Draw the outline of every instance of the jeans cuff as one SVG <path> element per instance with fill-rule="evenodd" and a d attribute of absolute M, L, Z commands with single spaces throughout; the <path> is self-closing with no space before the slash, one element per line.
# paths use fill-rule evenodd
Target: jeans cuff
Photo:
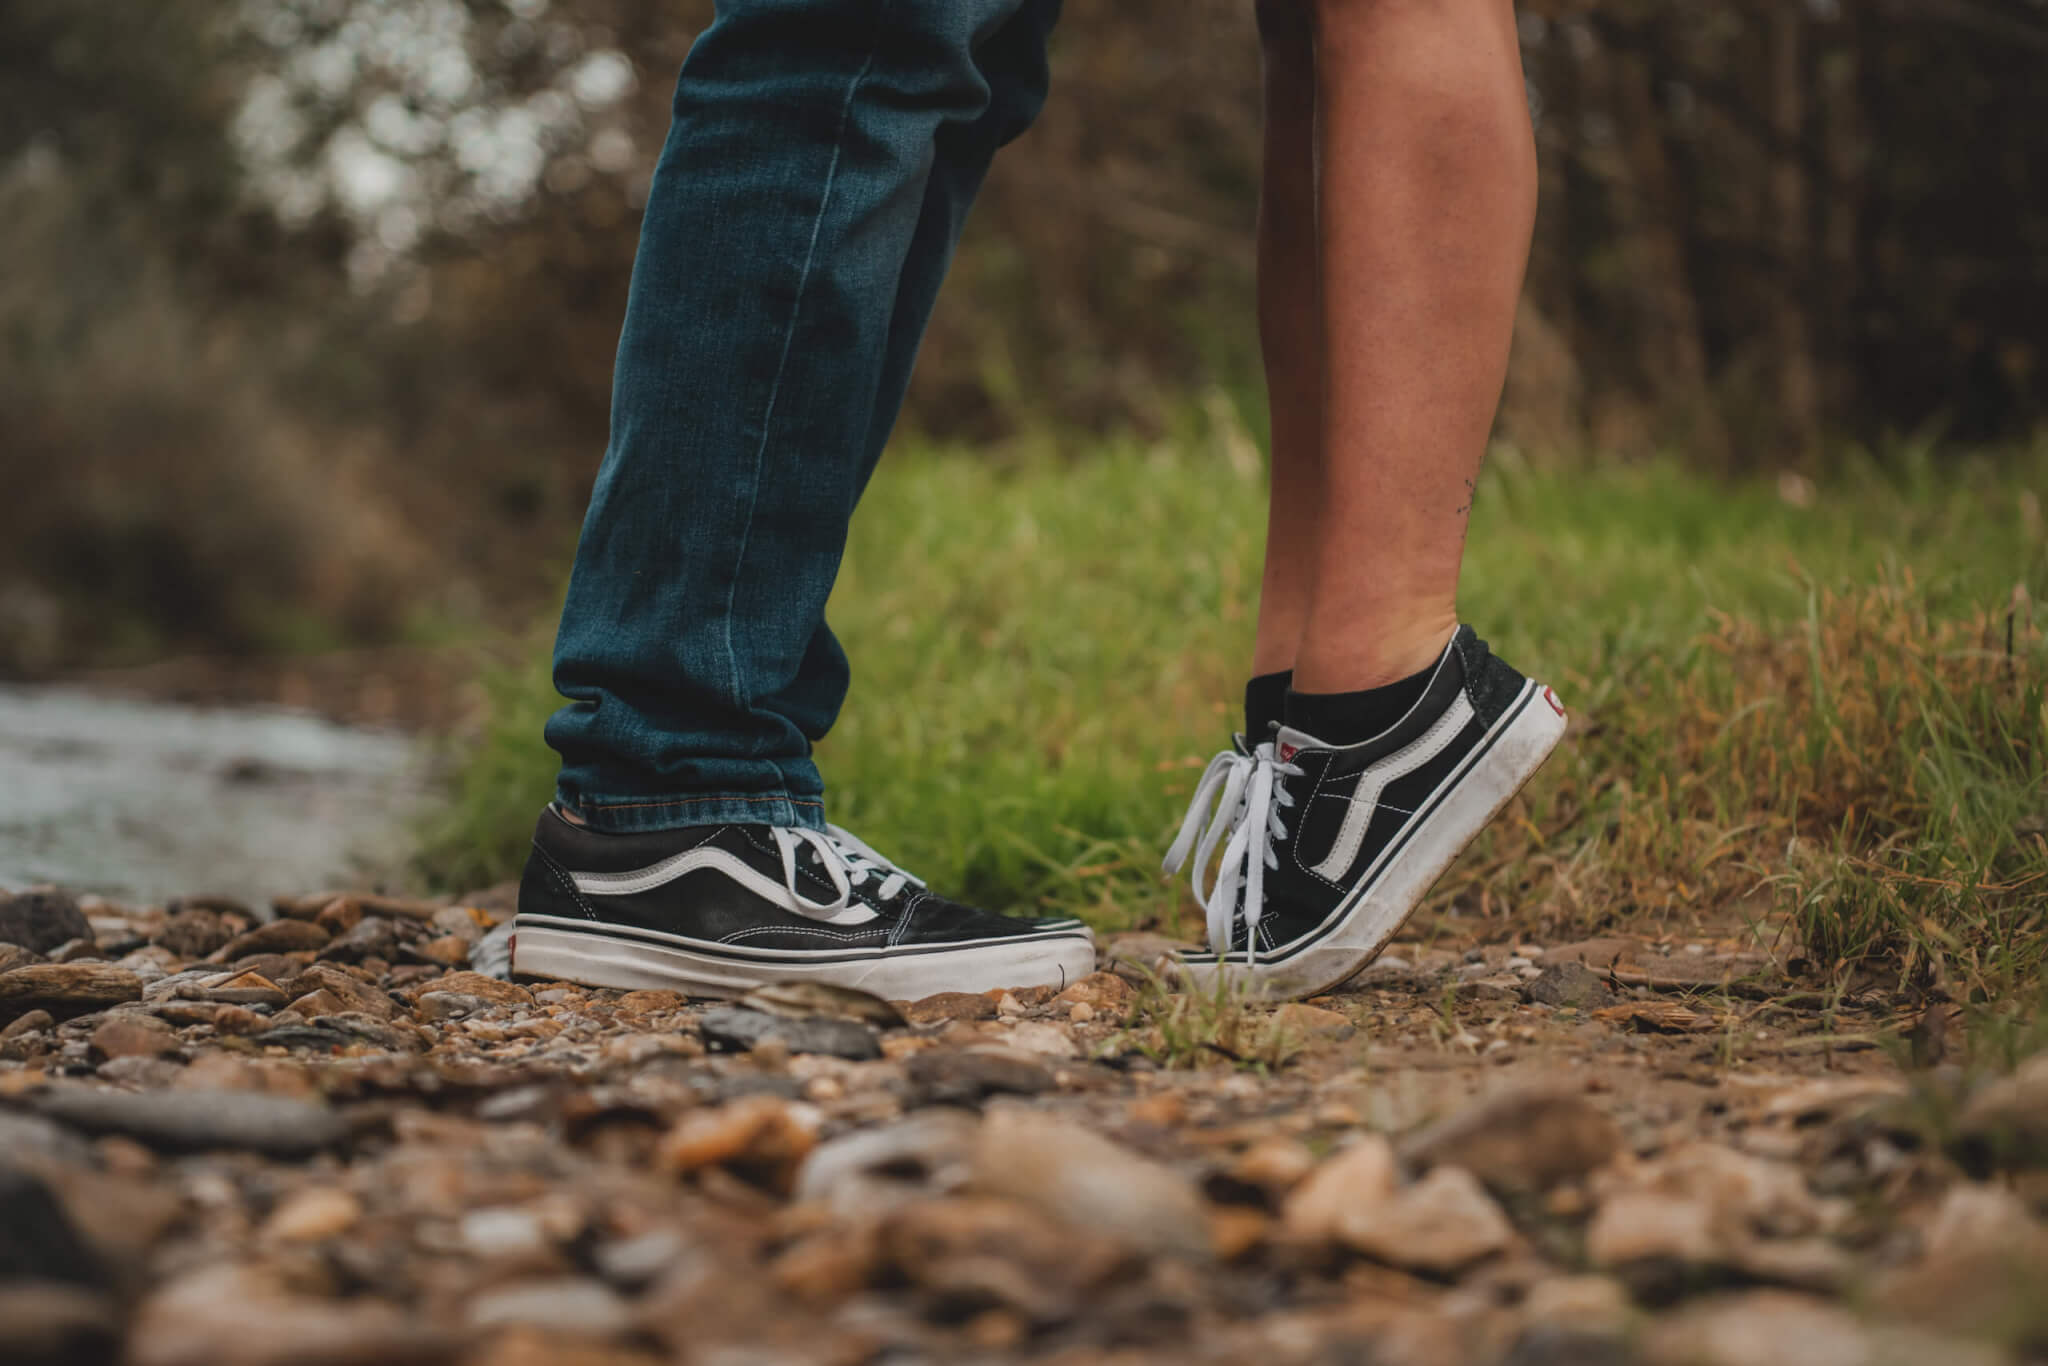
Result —
<path fill-rule="evenodd" d="M 745 824 L 800 827 L 822 831 L 825 823 L 822 799 L 785 793 L 695 794 L 670 798 L 637 797 L 614 800 L 584 796 L 578 800 L 558 791 L 556 801 L 599 832 L 625 834 L 714 825 Z"/>

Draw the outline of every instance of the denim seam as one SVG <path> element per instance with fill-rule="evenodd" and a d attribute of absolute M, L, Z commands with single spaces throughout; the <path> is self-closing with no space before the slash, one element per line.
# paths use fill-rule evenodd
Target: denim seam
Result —
<path fill-rule="evenodd" d="M 846 89 L 832 151 L 797 286 L 775 374 L 772 378 L 763 414 L 746 511 L 728 590 L 724 624 L 725 645 L 733 694 L 743 708 L 752 708 L 752 696 L 743 688 L 732 636 L 738 589 L 744 568 L 759 492 L 780 387 L 792 346 L 844 148 L 853 105 L 874 64 L 889 5 L 887 0 L 878 7 L 868 55 Z"/>
<path fill-rule="evenodd" d="M 596 810 L 617 810 L 662 808 L 731 802 L 754 804 L 785 803 L 794 806 L 823 808 L 823 800 L 785 795 L 738 795 L 724 796 L 712 795 L 647 801 L 615 802 L 587 799 L 578 801 L 575 805 Z"/>

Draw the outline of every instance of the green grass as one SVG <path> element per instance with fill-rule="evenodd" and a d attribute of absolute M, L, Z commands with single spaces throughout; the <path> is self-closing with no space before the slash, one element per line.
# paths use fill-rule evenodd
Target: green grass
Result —
<path fill-rule="evenodd" d="M 2029 605 L 2048 589 L 2039 497 L 2048 491 L 2048 447 L 1993 463 L 1909 455 L 1881 471 L 1852 462 L 1793 505 L 1772 485 L 1726 486 L 1668 465 L 1534 469 L 1504 450 L 1488 461 L 1471 530 L 1462 611 L 1509 661 L 1558 685 L 1576 725 L 1561 754 L 1434 893 L 1436 911 L 1515 916 L 1529 929 L 1790 915 L 1798 939 L 1831 962 L 1881 960 L 1922 976 L 1936 960 L 1991 981 L 2038 972 L 2048 880 L 2047 644 Z M 853 660 L 856 684 L 841 724 L 820 748 L 833 818 L 943 889 L 995 906 L 1072 908 L 1111 928 L 1145 923 L 1197 937 L 1199 921 L 1156 864 L 1202 762 L 1228 738 L 1249 654 L 1265 512 L 1256 452 L 1226 423 L 1166 445 L 1117 445 L 1074 460 L 1046 450 L 899 453 L 882 469 L 859 515 L 830 616 Z M 472 884 L 512 874 L 553 767 L 537 735 L 552 702 L 538 645 L 532 669 L 497 679 L 491 732 L 463 767 L 448 825 L 429 858 L 442 880 Z"/>

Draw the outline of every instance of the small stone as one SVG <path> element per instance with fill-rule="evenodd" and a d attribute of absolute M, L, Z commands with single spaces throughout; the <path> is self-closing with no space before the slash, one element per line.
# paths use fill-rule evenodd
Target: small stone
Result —
<path fill-rule="evenodd" d="M 348 1134 L 347 1124 L 328 1107 L 282 1096 L 226 1091 L 166 1091 L 133 1093 L 65 1087 L 36 1096 L 31 1103 L 43 1115 L 91 1134 L 120 1134 L 161 1150 L 196 1151 L 217 1148 L 247 1149 L 285 1158 L 303 1157 L 339 1144 Z"/>
<path fill-rule="evenodd" d="M 2040 1323 L 2040 1289 L 2048 1283 L 2048 1229 L 2011 1190 L 1960 1182 L 1943 1197 L 1922 1232 L 1922 1255 L 1916 1263 L 1886 1273 L 1873 1285 L 1870 1303 L 1889 1318 L 1975 1335 L 2002 1324 Z"/>
<path fill-rule="evenodd" d="M 435 910 L 427 922 L 443 935 L 458 938 L 467 946 L 478 943 L 490 927 L 490 922 L 472 907 L 450 906 Z"/>
<path fill-rule="evenodd" d="M 766 984 L 752 989 L 739 998 L 739 1004 L 756 1010 L 795 1018 L 828 1017 L 855 1021 L 881 1029 L 902 1028 L 907 1022 L 903 1013 L 893 1004 L 868 992 L 823 982 L 791 981 Z"/>
<path fill-rule="evenodd" d="M 631 1018 L 639 1018 L 647 1015 L 670 1012 L 684 1008 L 687 1004 L 687 998 L 680 993 L 668 990 L 639 990 L 623 994 L 614 1004 L 614 1008 L 621 1014 Z"/>
<path fill-rule="evenodd" d="M 904 1009 L 905 1018 L 913 1025 L 926 1025 L 958 1020 L 973 1021 L 995 1018 L 995 1004 L 979 993 L 943 992 L 909 1004 Z"/>
<path fill-rule="evenodd" d="M 1619 1336 L 1628 1328 L 1632 1305 L 1627 1290 L 1616 1280 L 1600 1275 L 1561 1275 L 1540 1280 L 1530 1287 L 1521 1306 L 1528 1324 L 1585 1335 Z"/>
<path fill-rule="evenodd" d="M 1577 1091 L 1549 1085 L 1506 1090 L 1478 1101 L 1404 1139 L 1399 1150 L 1404 1163 L 1420 1170 L 1443 1164 L 1463 1167 L 1498 1192 L 1544 1192 L 1561 1183 L 1581 1179 L 1607 1164 L 1621 1149 L 1621 1133 L 1612 1118 Z"/>
<path fill-rule="evenodd" d="M 58 1199 L 40 1177 L 8 1166 L 0 1166 L 0 1284 L 29 1279 L 56 1281 L 78 1286 L 100 1288 L 107 1284 L 107 1272 Z"/>
<path fill-rule="evenodd" d="M 467 963 L 471 946 L 470 942 L 458 936 L 444 935 L 413 946 L 410 951 L 428 961 L 446 967 L 454 967 Z"/>
<path fill-rule="evenodd" d="M 987 1117 L 976 1136 L 972 1179 L 976 1189 L 1020 1201 L 1069 1226 L 1092 1230 L 1148 1252 L 1203 1257 L 1211 1254 L 1206 1208 L 1191 1181 L 1087 1129 L 1020 1108 L 1003 1108 Z"/>
<path fill-rule="evenodd" d="M 532 1256 L 548 1249 L 553 1243 L 545 1222 L 536 1212 L 514 1208 L 493 1208 L 472 1211 L 464 1216 L 459 1227 L 461 1241 L 465 1249 L 474 1255 L 487 1258 L 512 1258 Z"/>
<path fill-rule="evenodd" d="M 80 939 L 91 941 L 94 936 L 89 922 L 73 894 L 53 888 L 35 888 L 14 894 L 0 893 L 0 942 L 15 944 L 33 953 L 49 955 L 66 943 Z"/>
<path fill-rule="evenodd" d="M 1051 1021 L 1031 1020 L 1017 1023 L 1006 1034 L 1005 1041 L 1009 1046 L 1028 1053 L 1058 1059 L 1077 1058 L 1081 1052 L 1069 1029 Z"/>
<path fill-rule="evenodd" d="M 171 916 L 163 930 L 152 941 L 186 959 L 201 959 L 219 950 L 246 927 L 239 922 L 232 922 L 217 911 L 209 909 L 188 909 Z"/>
<path fill-rule="evenodd" d="M 1099 1014 L 1118 1019 L 1126 1015 L 1137 994 L 1133 986 L 1122 977 L 1112 972 L 1095 972 L 1081 978 L 1061 991 L 1054 999 L 1072 1004 L 1086 1004 Z"/>
<path fill-rule="evenodd" d="M 358 910 L 359 919 L 345 929 L 335 931 L 335 937 L 319 951 L 319 958 L 325 961 L 359 963 L 372 959 L 391 960 L 398 952 L 399 941 L 397 924 L 387 917 L 361 915 Z M 332 925 L 323 921 L 315 921 L 323 928 L 333 929 Z"/>
<path fill-rule="evenodd" d="M 1071 1022 L 1078 1024 L 1085 1024 L 1092 1021 L 1096 1018 L 1096 1009 L 1084 1001 L 1072 1003 L 1068 1009 L 1068 1016 Z"/>
<path fill-rule="evenodd" d="M 120 1012 L 110 1016 L 92 1032 L 89 1043 L 90 1055 L 96 1062 L 129 1057 L 159 1058 L 178 1051 L 180 1044 L 176 1034 L 170 1027 L 153 1017 L 133 1012 Z"/>
<path fill-rule="evenodd" d="M 364 920 L 365 914 L 359 901 L 348 897 L 338 897 L 326 903 L 313 917 L 313 921 L 332 936 L 345 936 Z"/>
<path fill-rule="evenodd" d="M 688 1249 L 681 1236 L 673 1229 L 661 1228 L 634 1237 L 600 1244 L 592 1255 L 593 1266 L 612 1284 L 631 1290 L 636 1290 L 654 1281 L 674 1268 L 684 1257 Z"/>
<path fill-rule="evenodd" d="M 44 1278 L 0 1278 L 0 1360 L 16 1366 L 78 1366 L 119 1360 L 121 1317 L 120 1307 L 106 1294 Z"/>
<path fill-rule="evenodd" d="M 1288 1037 L 1296 1040 L 1341 1041 L 1351 1038 L 1357 1033 L 1356 1025 L 1349 1018 L 1338 1012 L 1298 1002 L 1289 1002 L 1275 1010 L 1272 1017 L 1274 1027 Z"/>
<path fill-rule="evenodd" d="M 1348 1209 L 1339 1221 L 1338 1238 L 1347 1246 L 1380 1262 L 1429 1274 L 1449 1275 L 1513 1245 L 1514 1229 L 1474 1175 L 1458 1167 L 1439 1166 L 1414 1185 L 1377 1204 Z"/>
<path fill-rule="evenodd" d="M 216 961 L 229 962 L 255 954 L 284 954 L 318 949 L 325 946 L 331 938 L 327 931 L 308 921 L 282 919 L 260 925 L 233 938 L 209 957 Z"/>
<path fill-rule="evenodd" d="M 0 973 L 5 973 L 18 967 L 31 965 L 45 961 L 42 955 L 18 945 L 0 942 Z"/>
<path fill-rule="evenodd" d="M 289 1293 L 274 1274 L 251 1265 L 211 1265 L 158 1287 L 140 1306 L 131 1331 L 126 1366 L 354 1366 L 438 1366 L 449 1357 L 450 1344 L 391 1305 L 364 1298 L 334 1303 Z"/>
<path fill-rule="evenodd" d="M 1055 1324 L 1074 1318 L 1084 1299 L 1129 1263 L 1129 1249 L 1115 1239 L 1090 1238 L 1015 1200 L 965 1196 L 912 1202 L 882 1220 L 878 1232 L 879 1280 L 900 1278 L 940 1305 L 1003 1306 L 1037 1324 Z"/>
<path fill-rule="evenodd" d="M 2006 1359 L 2002 1354 L 1897 1328 L 1886 1329 L 1882 1339 L 1847 1309 L 1802 1295 L 1776 1290 L 1755 1290 L 1707 1298 L 1648 1325 L 1641 1340 L 1642 1358 L 1649 1366 L 1887 1366 L 1936 1361 L 1945 1366 L 1981 1366 Z"/>
<path fill-rule="evenodd" d="M 813 1109 L 763 1095 L 744 1097 L 715 1108 L 688 1112 L 657 1146 L 657 1161 L 671 1171 L 687 1173 L 714 1166 L 726 1168 L 779 1195 L 792 1189 L 798 1168 L 817 1143 L 818 1117 Z"/>
<path fill-rule="evenodd" d="M 0 1020 L 9 1020 L 40 1009 L 61 1020 L 141 999 L 144 983 L 135 973 L 99 964 L 35 964 L 0 974 Z"/>
<path fill-rule="evenodd" d="M 1714 1210 L 1702 1200 L 1647 1191 L 1628 1191 L 1602 1201 L 1587 1231 L 1586 1253 L 1595 1266 L 1621 1268 L 1647 1263 L 1667 1263 L 1685 1266 L 1707 1265 L 1723 1259 L 1727 1242 L 1717 1225 Z"/>
<path fill-rule="evenodd" d="M 271 1241 L 293 1243 L 321 1241 L 345 1233 L 357 1223 L 362 1213 L 361 1203 L 347 1191 L 330 1187 L 317 1187 L 296 1192 L 280 1203 L 262 1225 L 260 1236 Z"/>
<path fill-rule="evenodd" d="M 18 1016 L 4 1027 L 0 1027 L 0 1041 L 55 1027 L 56 1020 L 48 1011 L 37 1009 Z"/>
<path fill-rule="evenodd" d="M 275 1008 L 285 1006 L 288 996 L 278 984 L 259 972 L 243 971 L 218 975 L 201 983 L 199 988 L 207 1000 L 242 1006 L 267 1006 Z"/>
<path fill-rule="evenodd" d="M 1255 1141 L 1231 1165 L 1226 1174 L 1231 1182 L 1260 1191 L 1269 1201 L 1278 1202 L 1309 1176 L 1318 1166 L 1315 1157 L 1305 1145 L 1291 1138 L 1272 1136 Z"/>
<path fill-rule="evenodd" d="M 825 1203 L 842 1215 L 855 1216 L 883 1212 L 913 1199 L 959 1191 L 971 1177 L 977 1122 L 963 1111 L 935 1107 L 882 1127 L 848 1133 L 820 1145 L 804 1162 L 793 1192 L 798 1201 Z"/>
<path fill-rule="evenodd" d="M 292 988 L 294 997 L 318 991 L 324 992 L 341 1004 L 314 1010 L 300 1009 L 300 1002 L 295 999 L 293 1008 L 309 1018 L 320 1014 L 357 1013 L 388 1021 L 396 1012 L 396 1006 L 387 994 L 340 967 L 318 962 L 300 973 Z"/>
<path fill-rule="evenodd" d="M 738 1007 L 725 1007 L 706 1012 L 698 1022 L 706 1043 L 716 1050 L 743 1051 L 754 1049 L 767 1040 L 777 1040 L 792 1053 L 822 1054 L 857 1061 L 873 1060 L 882 1056 L 874 1029 L 855 1020 L 823 1016 L 795 1019 Z"/>
<path fill-rule="evenodd" d="M 1985 1086 L 1967 1102 L 1958 1121 L 1953 1146 L 1959 1158 L 1974 1171 L 2048 1166 L 2048 1051 L 2029 1058 L 2012 1073 Z"/>
<path fill-rule="evenodd" d="M 1577 959 L 1557 959 L 1553 957 L 1543 965 L 1539 974 L 1522 987 L 1523 998 L 1531 1002 L 1560 1008 L 1569 1007 L 1586 1012 L 1615 1004 L 1623 998 L 1608 985 L 1604 976 Z"/>
<path fill-rule="evenodd" d="M 963 1051 L 940 1048 L 918 1052 L 909 1059 L 905 1070 L 920 1104 L 974 1104 L 994 1094 L 1034 1095 L 1054 1088 L 1057 1083 L 1051 1072 L 1041 1062 L 1022 1054 L 995 1049 L 979 1048 Z"/>
<path fill-rule="evenodd" d="M 414 1017 L 422 1023 L 439 1023 L 463 1019 L 491 1009 L 492 1003 L 479 996 L 445 991 L 430 991 L 417 996 L 414 1006 Z"/>
<path fill-rule="evenodd" d="M 467 972 L 451 972 L 433 980 L 430 990 L 474 996 L 497 1005 L 530 1005 L 534 1002 L 531 993 L 521 986 L 471 971 Z"/>
<path fill-rule="evenodd" d="M 1391 1146 L 1377 1134 L 1365 1134 L 1318 1166 L 1289 1193 L 1282 1206 L 1281 1222 L 1283 1235 L 1293 1241 L 1319 1245 L 1336 1241 L 1350 1213 L 1377 1207 L 1391 1197 L 1396 1185 L 1397 1166 Z"/>

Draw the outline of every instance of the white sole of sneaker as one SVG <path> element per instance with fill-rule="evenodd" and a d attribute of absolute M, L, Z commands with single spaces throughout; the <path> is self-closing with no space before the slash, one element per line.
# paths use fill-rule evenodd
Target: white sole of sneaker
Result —
<path fill-rule="evenodd" d="M 771 982 L 814 981 L 864 990 L 888 1000 L 916 1000 L 945 991 L 972 992 L 1040 986 L 1065 987 L 1096 969 L 1093 939 L 1084 933 L 1050 933 L 1009 940 L 986 940 L 970 945 L 860 953 L 735 954 L 718 945 L 645 931 L 598 932 L 580 921 L 548 916 L 518 916 L 515 922 L 514 975 L 628 990 L 665 989 L 696 997 L 727 998 Z"/>
<path fill-rule="evenodd" d="M 1493 820 L 1543 764 L 1567 730 L 1566 716 L 1549 687 L 1531 680 L 1509 708 L 1490 737 L 1475 748 L 1476 759 L 1449 779 L 1402 847 L 1333 914 L 1334 922 L 1309 945 L 1288 955 L 1254 963 L 1184 960 L 1174 965 L 1187 989 L 1215 991 L 1219 973 L 1228 973 L 1231 987 L 1257 999 L 1291 999 L 1328 992 L 1365 968 L 1403 926 L 1431 888 L 1478 833 Z"/>

